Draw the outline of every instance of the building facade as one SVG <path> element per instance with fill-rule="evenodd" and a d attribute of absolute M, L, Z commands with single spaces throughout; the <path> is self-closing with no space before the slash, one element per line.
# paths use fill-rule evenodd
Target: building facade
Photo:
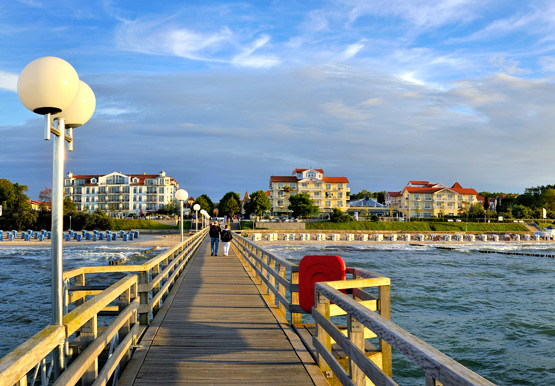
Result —
<path fill-rule="evenodd" d="M 426 218 L 448 216 L 457 216 L 474 204 L 481 203 L 481 198 L 475 190 L 470 188 L 463 188 L 459 183 L 455 183 L 452 187 L 448 187 L 442 184 L 436 184 L 425 181 L 411 181 L 399 192 L 387 192 L 386 197 L 386 206 L 408 218 Z"/>
<path fill-rule="evenodd" d="M 272 211 L 274 215 L 288 215 L 289 197 L 295 194 L 307 193 L 322 213 L 330 213 L 334 208 L 338 208 L 345 212 L 348 208 L 347 203 L 349 199 L 350 189 L 348 186 L 349 182 L 346 177 L 332 177 L 324 176 L 324 171 L 321 169 L 311 169 L 295 169 L 291 176 L 271 176 L 269 186 L 269 195 L 272 206 Z"/>
<path fill-rule="evenodd" d="M 175 193 L 179 188 L 179 184 L 163 171 L 158 174 L 123 174 L 119 172 L 114 172 L 104 175 L 75 175 L 70 172 L 64 180 L 64 195 L 71 198 L 76 205 L 78 211 L 93 212 L 98 209 L 112 217 L 138 216 L 154 212 L 163 206 L 173 201 Z"/>

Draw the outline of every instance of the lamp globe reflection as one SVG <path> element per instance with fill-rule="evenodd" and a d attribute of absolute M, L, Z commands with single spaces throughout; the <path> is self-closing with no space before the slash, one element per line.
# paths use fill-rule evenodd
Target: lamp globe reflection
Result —
<path fill-rule="evenodd" d="M 69 63 L 62 59 L 54 57 L 43 57 L 35 60 L 28 64 L 22 71 L 18 79 L 17 90 L 20 99 L 24 106 L 35 113 L 43 115 L 58 113 L 67 108 L 74 102 L 79 90 L 79 78 L 77 72 Z"/>

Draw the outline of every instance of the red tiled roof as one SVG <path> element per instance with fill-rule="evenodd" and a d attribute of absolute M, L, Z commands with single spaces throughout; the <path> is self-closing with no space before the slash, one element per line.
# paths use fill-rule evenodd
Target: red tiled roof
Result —
<path fill-rule="evenodd" d="M 402 195 L 402 193 L 400 192 L 387 192 L 387 194 L 391 197 L 398 197 Z"/>
<path fill-rule="evenodd" d="M 243 202 L 250 200 L 250 198 L 248 194 L 248 191 L 245 191 L 245 194 L 242 201 Z"/>
<path fill-rule="evenodd" d="M 454 188 L 462 188 L 462 186 L 457 182 L 451 187 Z"/>
<path fill-rule="evenodd" d="M 416 181 L 409 181 L 409 184 L 416 185 L 428 185 L 431 183 L 428 181 L 418 181 L 414 180 Z"/>
<path fill-rule="evenodd" d="M 299 180 L 294 176 L 271 176 L 270 178 L 270 182 L 296 182 Z"/>
<path fill-rule="evenodd" d="M 467 188 L 453 188 L 450 190 L 452 190 L 459 194 L 471 195 L 475 195 L 477 196 L 478 194 L 475 189 Z"/>
<path fill-rule="evenodd" d="M 349 183 L 348 179 L 345 177 L 323 177 L 323 181 L 329 183 Z"/>
<path fill-rule="evenodd" d="M 404 188 L 410 193 L 434 193 L 444 189 L 444 188 L 423 187 L 416 187 L 408 186 Z"/>

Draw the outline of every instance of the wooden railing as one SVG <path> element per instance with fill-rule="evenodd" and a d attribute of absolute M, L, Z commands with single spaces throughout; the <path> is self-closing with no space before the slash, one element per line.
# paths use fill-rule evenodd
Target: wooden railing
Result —
<path fill-rule="evenodd" d="M 141 265 L 128 265 L 81 267 L 64 273 L 64 283 L 66 290 L 66 313 L 63 320 L 63 325 L 50 325 L 0 360 L 0 386 L 38 384 L 43 386 L 56 385 L 105 385 L 113 376 L 117 377 L 131 356 L 135 345 L 168 294 L 179 275 L 183 270 L 207 233 L 205 229 L 165 252 Z M 86 285 L 86 275 L 100 275 L 118 272 L 126 275 L 110 286 Z M 53 350 L 63 350 L 65 359 L 68 365 L 60 364 L 61 374 L 53 374 L 52 356 Z M 107 325 L 103 328 L 99 327 L 99 318 Z"/>
<path fill-rule="evenodd" d="M 232 241 L 238 256 L 266 293 L 273 302 L 285 318 L 289 314 L 289 323 L 292 325 L 301 323 L 301 319 L 303 311 L 299 304 L 298 285 L 298 265 L 271 253 L 258 246 L 245 238 L 237 234 Z"/>
<path fill-rule="evenodd" d="M 390 279 L 366 270 L 357 268 L 347 268 L 347 280 L 316 283 L 315 290 L 315 306 L 312 310 L 312 316 L 316 325 L 316 332 L 312 338 L 315 355 L 321 370 L 330 379 L 334 375 L 342 385 L 396 385 L 392 377 L 392 347 L 417 366 L 425 371 L 425 386 L 452 385 L 477 385 L 490 386 L 494 384 L 468 369 L 449 357 L 420 340 L 390 321 Z M 298 265 L 266 251 L 240 235 L 233 238 L 233 244 L 244 264 L 284 315 L 289 310 L 291 324 L 300 324 L 302 310 L 298 304 Z M 340 363 L 333 353 L 339 349 L 347 355 L 347 365 Z M 346 328 L 336 323 L 346 322 Z"/>

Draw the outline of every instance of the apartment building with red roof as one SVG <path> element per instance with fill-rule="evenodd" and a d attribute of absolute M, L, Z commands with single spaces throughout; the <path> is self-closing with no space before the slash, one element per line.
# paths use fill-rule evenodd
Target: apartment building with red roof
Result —
<path fill-rule="evenodd" d="M 173 201 L 175 193 L 179 188 L 177 181 L 162 171 L 159 174 L 125 174 L 118 172 L 114 172 L 104 175 L 75 175 L 69 172 L 64 180 L 64 195 L 71 198 L 76 205 L 78 211 L 91 212 L 99 209 L 112 217 L 126 217 L 132 215 L 140 215 L 154 212 L 163 206 Z"/>
<path fill-rule="evenodd" d="M 405 217 L 412 218 L 426 218 L 448 216 L 456 216 L 476 203 L 483 203 L 483 198 L 473 188 L 464 188 L 457 182 L 451 187 L 438 183 L 431 183 L 428 181 L 409 181 L 401 191 L 397 192 L 387 192 L 386 197 L 386 205 L 400 213 Z"/>
<path fill-rule="evenodd" d="M 346 177 L 342 177 L 324 176 L 324 169 L 315 169 L 311 168 L 303 169 L 298 168 L 293 170 L 292 175 L 286 176 L 271 176 L 269 184 L 269 194 L 272 205 L 272 211 L 274 215 L 288 215 L 289 197 L 294 194 L 307 193 L 314 202 L 320 208 L 320 212 L 327 213 L 331 212 L 334 208 L 338 208 L 344 211 L 348 208 L 347 203 L 350 194 L 349 181 Z"/>

